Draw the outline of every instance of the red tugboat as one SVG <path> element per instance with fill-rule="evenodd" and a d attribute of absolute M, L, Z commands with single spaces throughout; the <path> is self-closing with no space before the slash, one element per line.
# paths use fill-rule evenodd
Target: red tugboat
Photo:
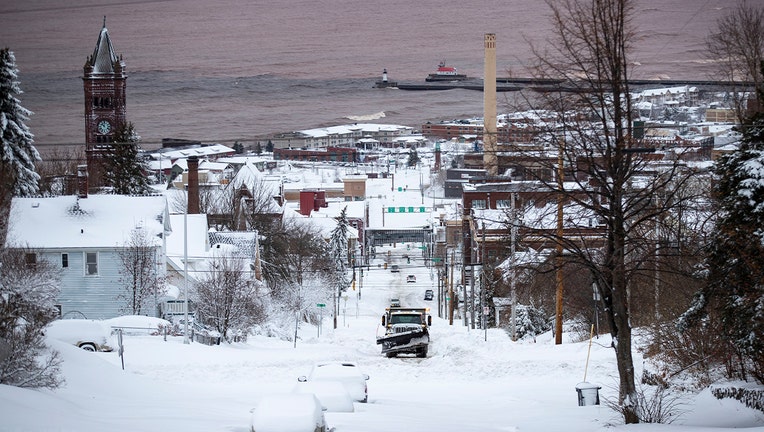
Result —
<path fill-rule="evenodd" d="M 459 74 L 455 67 L 447 66 L 445 61 L 441 61 L 438 66 L 437 71 L 428 75 L 426 79 L 427 82 L 448 81 L 457 81 L 466 80 L 468 77 L 464 74 Z"/>

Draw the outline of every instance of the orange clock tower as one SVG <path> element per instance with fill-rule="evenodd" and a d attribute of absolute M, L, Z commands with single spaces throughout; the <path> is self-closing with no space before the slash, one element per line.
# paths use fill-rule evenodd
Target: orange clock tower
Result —
<path fill-rule="evenodd" d="M 84 87 L 85 123 L 85 138 L 89 177 L 91 186 L 101 186 L 101 175 L 100 162 L 104 155 L 104 151 L 109 149 L 114 138 L 115 130 L 126 123 L 126 83 L 127 77 L 124 60 L 116 55 L 108 34 L 105 16 L 104 22 L 92 55 L 88 57 L 84 67 L 83 83 Z"/>

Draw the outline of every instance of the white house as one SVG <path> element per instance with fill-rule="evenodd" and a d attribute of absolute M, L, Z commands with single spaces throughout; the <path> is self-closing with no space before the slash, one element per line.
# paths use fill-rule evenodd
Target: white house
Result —
<path fill-rule="evenodd" d="M 84 199 L 72 195 L 42 198 L 14 198 L 12 202 L 6 245 L 11 248 L 27 248 L 35 255 L 29 260 L 46 260 L 61 268 L 61 290 L 56 303 L 63 316 L 85 317 L 92 319 L 105 319 L 120 315 L 125 302 L 117 298 L 126 291 L 121 278 L 120 252 L 126 251 L 126 244 L 134 233 L 141 231 L 149 246 L 154 249 L 157 274 L 161 276 L 165 271 L 165 238 L 171 232 L 166 197 L 156 196 L 90 195 Z M 161 301 L 158 294 L 141 312 L 150 315 L 156 314 L 155 303 Z"/>

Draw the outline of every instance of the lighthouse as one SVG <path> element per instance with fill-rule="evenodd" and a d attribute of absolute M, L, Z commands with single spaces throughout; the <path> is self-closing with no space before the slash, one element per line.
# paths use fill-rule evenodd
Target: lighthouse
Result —
<path fill-rule="evenodd" d="M 387 71 L 386 67 L 383 71 L 382 75 L 382 79 L 376 82 L 374 87 L 377 88 L 397 87 L 397 82 L 394 82 L 388 81 Z"/>

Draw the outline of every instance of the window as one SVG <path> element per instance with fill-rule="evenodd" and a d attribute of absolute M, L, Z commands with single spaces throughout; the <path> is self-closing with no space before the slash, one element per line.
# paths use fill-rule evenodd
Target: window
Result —
<path fill-rule="evenodd" d="M 37 262 L 37 258 L 36 254 L 32 253 L 26 253 L 25 256 L 25 262 L 28 267 L 33 267 L 35 266 Z"/>
<path fill-rule="evenodd" d="M 69 260 L 68 253 L 62 253 L 61 256 L 61 264 L 62 268 L 68 268 L 69 266 Z"/>
<path fill-rule="evenodd" d="M 98 254 L 95 252 L 89 252 L 85 253 L 86 257 L 85 264 L 85 275 L 98 275 Z"/>
<path fill-rule="evenodd" d="M 472 203 L 472 208 L 475 209 L 485 209 L 486 207 L 486 200 L 473 200 Z"/>
<path fill-rule="evenodd" d="M 511 208 L 511 200 L 507 199 L 500 199 L 496 201 L 496 207 L 499 209 L 507 208 Z"/>

